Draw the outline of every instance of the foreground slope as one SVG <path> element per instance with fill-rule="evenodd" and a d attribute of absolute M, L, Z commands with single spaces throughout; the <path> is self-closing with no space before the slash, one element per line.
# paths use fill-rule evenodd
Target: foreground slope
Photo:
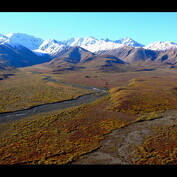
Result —
<path fill-rule="evenodd" d="M 84 94 L 88 96 L 89 90 L 83 89 L 91 85 L 95 89 L 100 89 L 96 87 L 108 88 L 108 92 L 106 96 L 93 102 L 60 110 L 50 111 L 10 122 L 0 124 L 0 164 L 68 164 L 72 163 L 83 164 L 177 164 L 176 157 L 176 136 L 177 128 L 176 124 L 177 110 L 177 75 L 175 67 L 177 54 L 175 50 L 165 51 L 157 51 L 141 48 L 136 48 L 128 46 L 121 48 L 95 54 L 81 47 L 73 46 L 67 49 L 62 55 L 44 64 L 20 69 L 20 71 L 4 79 L 4 75 L 0 76 L 0 88 L 1 100 L 0 109 L 1 113 L 18 110 L 25 109 L 42 104 L 72 99 Z M 4 64 L 14 65 L 13 62 L 20 63 L 15 67 L 22 66 L 26 66 L 32 64 L 30 56 L 30 51 L 18 44 L 13 46 L 5 45 L 1 45 L 1 69 L 2 73 L 9 69 Z M 155 65 L 155 63 L 164 64 L 164 65 Z M 29 59 L 26 65 L 25 59 Z M 51 42 L 56 44 L 56 40 Z M 25 57 L 25 52 L 29 54 Z"/>
<path fill-rule="evenodd" d="M 177 126 L 176 122 L 177 110 L 176 103 L 177 99 L 176 94 L 176 83 L 173 81 L 177 79 L 177 74 L 169 76 L 159 76 L 141 77 L 131 80 L 128 86 L 114 88 L 110 90 L 110 98 L 107 110 L 113 110 L 118 113 L 122 112 L 122 118 L 125 113 L 131 115 L 137 116 L 137 120 L 134 116 L 131 123 L 127 125 L 112 131 L 110 134 L 106 135 L 104 140 L 102 142 L 100 148 L 80 158 L 73 162 L 75 164 L 150 164 L 152 165 L 177 164 L 176 157 L 177 157 L 176 150 L 176 138 Z M 127 118 L 123 118 L 124 122 Z"/>
<path fill-rule="evenodd" d="M 37 115 L 9 123 L 0 125 L 0 151 L 1 155 L 0 160 L 0 164 L 60 164 L 75 163 L 82 164 L 86 162 L 88 164 L 112 164 L 116 162 L 120 164 L 133 164 L 137 163 L 142 164 L 169 164 L 167 163 L 176 164 L 175 157 L 176 128 L 175 119 L 168 125 L 168 129 L 157 124 L 152 125 L 153 120 L 162 118 L 164 124 L 171 120 L 170 115 L 167 118 L 163 119 L 168 109 L 176 109 L 176 103 L 177 99 L 176 94 L 176 83 L 173 81 L 177 79 L 176 70 L 168 70 L 128 72 L 123 74 L 121 73 L 105 73 L 91 72 L 86 74 L 93 76 L 87 80 L 93 78 L 100 79 L 104 78 L 115 82 L 110 84 L 116 86 L 109 91 L 109 95 L 93 103 L 58 111 Z M 66 78 L 67 74 L 52 75 L 60 80 Z M 149 125 L 148 130 L 143 128 L 142 123 L 146 124 L 148 120 Z M 154 125 L 158 128 L 155 134 L 151 134 L 154 128 Z M 82 82 L 82 75 L 78 75 L 80 82 Z M 145 139 L 147 135 L 151 135 L 147 141 Z M 95 82 L 95 86 L 100 83 Z M 52 81 L 47 84 L 53 84 Z M 116 145 L 120 145 L 119 149 Z M 36 73 L 36 79 L 38 78 Z M 168 134 L 169 129 L 170 135 Z"/>

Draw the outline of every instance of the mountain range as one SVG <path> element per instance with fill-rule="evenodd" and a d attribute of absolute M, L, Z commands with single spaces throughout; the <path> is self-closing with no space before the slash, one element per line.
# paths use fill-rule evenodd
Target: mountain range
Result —
<path fill-rule="evenodd" d="M 167 42 L 157 41 L 150 44 L 146 46 L 134 40 L 129 37 L 121 39 L 116 40 L 104 39 L 100 39 L 100 40 L 90 36 L 77 38 L 72 38 L 62 41 L 54 39 L 44 40 L 43 39 L 26 34 L 22 33 L 11 33 L 7 35 L 0 34 L 0 63 L 3 64 L 15 67 L 21 67 L 48 62 L 47 65 L 54 68 L 60 68 L 64 66 L 67 67 L 72 68 L 77 66 L 82 67 L 93 65 L 98 66 L 98 62 L 103 67 L 107 66 L 112 67 L 117 64 L 126 64 L 124 63 L 133 64 L 139 62 L 145 62 L 146 64 L 150 62 L 170 64 L 173 65 L 177 63 L 177 44 L 173 42 Z M 81 62 L 82 66 L 79 66 Z"/>

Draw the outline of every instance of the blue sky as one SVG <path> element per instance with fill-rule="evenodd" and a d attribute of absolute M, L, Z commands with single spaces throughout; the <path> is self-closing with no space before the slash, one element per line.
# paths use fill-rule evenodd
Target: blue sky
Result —
<path fill-rule="evenodd" d="M 39 37 L 45 40 L 53 38 L 59 40 L 63 40 L 68 39 L 72 37 L 77 37 L 92 36 L 98 39 L 104 38 L 108 38 L 114 40 L 126 37 L 130 37 L 135 40 L 141 43 L 146 45 L 152 42 L 157 41 L 168 41 L 177 42 L 177 12 L 10 12 L 0 12 L 0 22 L 1 26 L 0 31 L 1 34 L 8 34 L 12 32 L 16 32 L 25 33 Z"/>

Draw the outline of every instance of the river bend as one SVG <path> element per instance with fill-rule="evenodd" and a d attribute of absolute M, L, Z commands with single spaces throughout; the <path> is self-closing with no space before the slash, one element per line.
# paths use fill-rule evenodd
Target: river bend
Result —
<path fill-rule="evenodd" d="M 95 91 L 96 92 L 80 96 L 74 99 L 66 100 L 58 102 L 53 103 L 49 103 L 32 107 L 28 109 L 25 109 L 17 111 L 5 113 L 1 113 L 0 116 L 0 123 L 2 123 L 12 121 L 19 119 L 24 118 L 38 114 L 56 110 L 61 110 L 66 108 L 70 108 L 72 107 L 90 103 L 102 97 L 107 95 L 106 90 L 105 88 L 100 88 L 87 86 L 72 84 L 68 83 L 60 82 L 61 83 L 67 84 L 72 86 L 75 87 L 91 90 Z M 46 76 L 45 80 L 47 80 L 53 82 L 59 82 L 49 76 Z"/>

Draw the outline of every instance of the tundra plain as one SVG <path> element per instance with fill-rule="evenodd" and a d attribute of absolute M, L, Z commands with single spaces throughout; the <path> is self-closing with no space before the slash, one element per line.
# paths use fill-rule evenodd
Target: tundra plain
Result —
<path fill-rule="evenodd" d="M 69 70 L 61 72 L 55 72 L 42 65 L 37 65 L 29 67 L 21 68 L 14 71 L 1 71 L 0 76 L 0 109 L 1 115 L 19 110 L 23 110 L 40 105 L 74 99 L 80 96 L 96 92 L 87 87 L 105 89 L 106 94 L 94 101 L 76 106 L 59 110 L 55 110 L 37 114 L 16 120 L 4 122 L 0 124 L 0 164 L 40 164 L 44 165 L 51 164 L 133 164 L 177 164 L 177 146 L 176 142 L 177 136 L 177 126 L 176 122 L 177 116 L 177 70 L 166 65 L 158 67 L 154 67 L 135 66 L 131 69 L 127 67 L 122 71 L 118 70 L 117 72 L 92 70 Z"/>

